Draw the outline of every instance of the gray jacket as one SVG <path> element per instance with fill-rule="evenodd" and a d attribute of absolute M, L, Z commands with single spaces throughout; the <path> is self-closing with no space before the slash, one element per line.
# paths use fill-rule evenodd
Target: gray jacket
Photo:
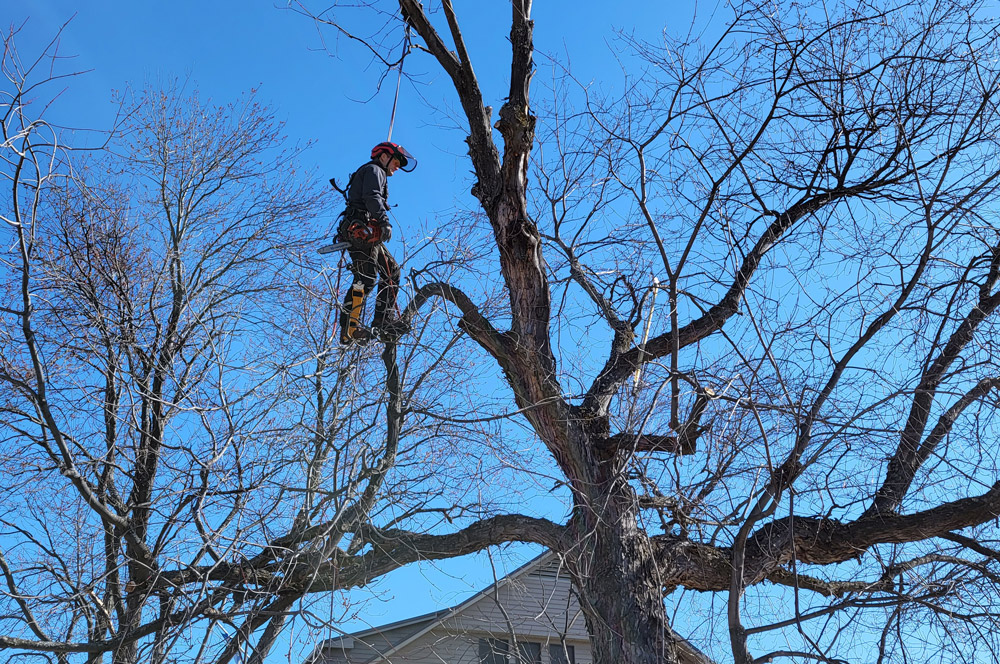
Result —
<path fill-rule="evenodd" d="M 354 173 L 349 181 L 347 202 L 350 209 L 362 211 L 367 211 L 378 225 L 389 225 L 387 200 L 388 196 L 386 172 L 380 164 L 374 160 L 365 164 Z"/>

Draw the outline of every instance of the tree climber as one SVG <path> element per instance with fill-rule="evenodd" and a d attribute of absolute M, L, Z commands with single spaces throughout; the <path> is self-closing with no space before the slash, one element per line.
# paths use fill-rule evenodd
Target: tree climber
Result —
<path fill-rule="evenodd" d="M 387 179 L 398 169 L 411 173 L 416 166 L 416 160 L 400 145 L 387 141 L 378 144 L 371 150 L 371 160 L 354 172 L 349 181 L 347 189 L 347 206 L 341 217 L 338 229 L 340 239 L 349 243 L 350 267 L 354 280 L 346 296 L 340 316 L 340 342 L 345 345 L 355 341 L 367 341 L 377 334 L 400 334 L 406 331 L 406 325 L 394 316 L 400 276 L 400 268 L 385 246 L 392 236 L 392 227 L 389 221 Z M 377 279 L 378 283 L 372 328 L 368 329 L 361 324 L 360 319 L 365 300 Z"/>

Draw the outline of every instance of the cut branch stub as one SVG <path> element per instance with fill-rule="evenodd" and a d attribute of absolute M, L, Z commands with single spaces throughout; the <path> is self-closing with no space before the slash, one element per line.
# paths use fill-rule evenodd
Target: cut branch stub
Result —
<path fill-rule="evenodd" d="M 619 451 L 640 452 L 665 452 L 683 455 L 693 454 L 696 450 L 692 445 L 696 442 L 696 438 L 686 440 L 680 439 L 676 436 L 670 436 L 650 434 L 639 434 L 624 432 L 612 436 L 598 443 L 596 447 L 601 452 L 609 456 Z M 684 443 L 690 447 L 683 447 Z"/>

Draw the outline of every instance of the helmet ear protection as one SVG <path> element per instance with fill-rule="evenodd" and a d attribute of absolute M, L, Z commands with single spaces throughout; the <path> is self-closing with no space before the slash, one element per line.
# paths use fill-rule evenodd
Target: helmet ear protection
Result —
<path fill-rule="evenodd" d="M 388 154 L 390 158 L 394 158 L 398 160 L 400 165 L 400 169 L 406 172 L 411 172 L 416 168 L 417 162 L 413 156 L 401 146 L 395 143 L 386 141 L 378 144 L 372 149 L 371 158 L 376 159 L 383 154 Z"/>

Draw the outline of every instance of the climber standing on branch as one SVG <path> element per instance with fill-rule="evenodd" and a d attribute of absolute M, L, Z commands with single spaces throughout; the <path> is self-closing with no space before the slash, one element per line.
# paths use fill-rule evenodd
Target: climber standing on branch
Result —
<path fill-rule="evenodd" d="M 416 160 L 400 145 L 387 141 L 378 144 L 371 150 L 371 159 L 354 172 L 350 179 L 347 190 L 347 206 L 341 217 L 338 229 L 340 239 L 349 243 L 350 266 L 353 276 L 353 284 L 346 296 L 340 318 L 340 340 L 342 344 L 371 339 L 373 335 L 399 334 L 405 332 L 405 325 L 395 317 L 396 303 L 401 269 L 384 244 L 392 237 L 392 228 L 389 218 L 387 179 L 400 169 L 409 173 L 416 167 Z M 378 284 L 373 320 L 371 329 L 365 327 L 360 320 L 366 298 L 377 280 Z"/>

